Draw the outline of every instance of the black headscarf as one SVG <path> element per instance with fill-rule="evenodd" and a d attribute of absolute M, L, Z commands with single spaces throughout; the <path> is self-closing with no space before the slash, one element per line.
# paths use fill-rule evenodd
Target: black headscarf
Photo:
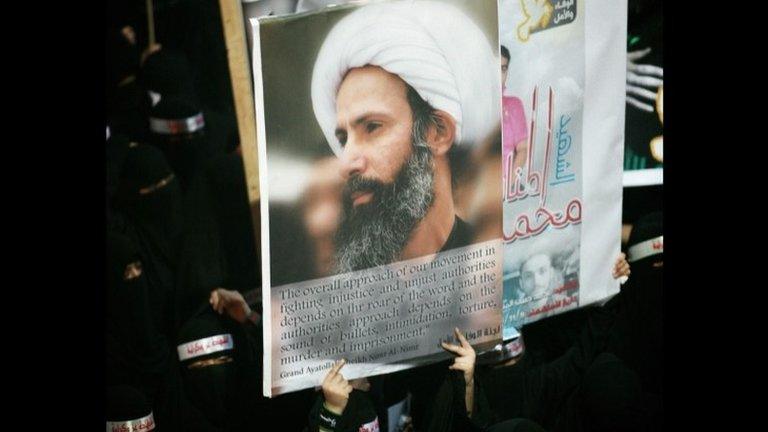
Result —
<path fill-rule="evenodd" d="M 147 136 L 146 119 L 150 104 L 149 98 L 146 92 L 137 81 L 136 76 L 139 70 L 140 48 L 137 43 L 131 43 L 122 33 L 121 27 L 111 27 L 107 29 L 106 42 L 106 78 L 105 82 L 106 106 L 106 114 L 114 133 L 123 134 L 133 140 L 146 140 Z"/>
<path fill-rule="evenodd" d="M 192 71 L 188 60 L 184 53 L 176 50 L 163 48 L 147 57 L 141 71 L 141 81 L 146 90 L 157 93 L 163 97 L 184 97 L 194 101 L 198 101 L 194 87 Z"/>
<path fill-rule="evenodd" d="M 181 232 L 181 195 L 175 173 L 171 170 L 161 152 L 150 146 L 140 144 L 129 149 L 122 171 L 121 179 L 116 196 L 116 205 L 141 231 L 143 239 L 138 246 L 142 248 L 145 242 L 166 261 L 172 261 L 175 257 L 174 246 Z"/>
<path fill-rule="evenodd" d="M 106 341 L 107 366 L 106 370 L 107 384 L 130 384 L 140 388 L 152 401 L 159 387 L 162 375 L 167 365 L 168 353 L 166 339 L 157 331 L 151 312 L 149 290 L 138 250 L 128 237 L 112 232 L 107 233 L 107 246 Z"/>
<path fill-rule="evenodd" d="M 152 143 L 162 150 L 174 171 L 179 176 L 183 189 L 187 190 L 197 177 L 203 176 L 211 159 L 215 156 L 233 151 L 237 146 L 238 140 L 236 120 L 231 116 L 224 115 L 204 108 L 188 95 L 163 95 L 160 100 L 151 110 L 149 117 L 149 125 Z M 189 124 L 194 121 L 200 122 L 190 129 Z"/>
<path fill-rule="evenodd" d="M 196 307 L 207 298 L 212 289 L 224 286 L 226 267 L 221 246 L 216 210 L 217 202 L 208 169 L 211 160 L 216 151 L 208 131 L 209 123 L 208 116 L 203 114 L 199 106 L 192 101 L 179 97 L 168 96 L 162 98 L 153 109 L 150 119 L 152 134 L 152 143 L 163 152 L 178 180 L 183 194 L 183 233 L 179 248 L 176 288 L 177 298 L 175 302 L 179 314 L 175 323 L 179 326 L 192 316 Z"/>
<path fill-rule="evenodd" d="M 115 208 L 121 217 L 116 219 L 122 222 L 110 224 L 116 229 L 128 236 L 137 246 L 141 254 L 143 267 L 150 287 L 151 305 L 158 328 L 172 340 L 175 315 L 174 301 L 175 279 L 174 273 L 177 263 L 178 250 L 182 232 L 182 198 L 178 183 L 159 150 L 151 146 L 140 144 L 129 149 L 124 165 L 115 201 Z"/>
<path fill-rule="evenodd" d="M 188 190 L 195 177 L 199 176 L 204 169 L 204 165 L 212 153 L 207 138 L 207 129 L 206 120 L 201 107 L 188 98 L 165 96 L 150 110 L 149 125 L 152 143 L 162 151 L 171 167 L 178 177 L 183 190 Z M 195 122 L 192 126 L 187 122 Z"/>
<path fill-rule="evenodd" d="M 241 334 L 234 323 L 216 314 L 206 303 L 198 312 L 182 326 L 179 332 L 177 351 L 179 361 L 181 365 L 184 392 L 192 406 L 211 424 L 223 428 L 235 421 L 233 414 L 233 407 L 237 406 L 239 383 L 239 358 L 236 353 L 242 343 Z M 222 364 L 208 365 L 200 367 L 189 367 L 199 362 L 218 358 L 225 357 L 232 360 Z"/>

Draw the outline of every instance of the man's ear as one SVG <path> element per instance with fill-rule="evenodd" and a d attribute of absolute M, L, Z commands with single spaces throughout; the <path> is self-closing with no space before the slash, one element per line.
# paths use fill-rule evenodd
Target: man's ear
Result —
<path fill-rule="evenodd" d="M 434 156 L 441 156 L 447 154 L 454 142 L 456 134 L 456 123 L 452 116 L 446 112 L 441 110 L 436 110 L 431 114 L 433 121 L 430 125 L 427 135 L 427 143 Z"/>

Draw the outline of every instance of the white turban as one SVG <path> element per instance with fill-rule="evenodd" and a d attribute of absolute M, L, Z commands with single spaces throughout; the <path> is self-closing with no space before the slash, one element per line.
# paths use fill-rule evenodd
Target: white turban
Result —
<path fill-rule="evenodd" d="M 456 145 L 472 145 L 486 138 L 500 122 L 500 64 L 497 56 L 498 46 L 493 49 L 483 32 L 467 15 L 455 7 L 442 2 L 411 0 L 372 4 L 361 7 L 340 20 L 326 37 L 315 62 L 312 79 L 312 102 L 315 115 L 326 138 L 335 154 L 340 155 L 342 148 L 335 135 L 336 121 L 336 95 L 343 78 L 349 69 L 368 65 L 377 66 L 398 76 L 411 86 L 434 108 L 449 113 L 456 122 Z"/>

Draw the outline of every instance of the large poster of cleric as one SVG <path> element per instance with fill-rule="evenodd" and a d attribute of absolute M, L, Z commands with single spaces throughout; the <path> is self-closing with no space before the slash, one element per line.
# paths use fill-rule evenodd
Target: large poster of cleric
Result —
<path fill-rule="evenodd" d="M 589 162 L 610 155 L 606 150 L 620 146 L 620 139 L 612 142 L 604 137 L 587 141 L 585 111 L 600 102 L 586 98 L 587 64 L 586 2 L 578 0 L 501 0 L 500 5 L 500 37 L 502 46 L 503 114 L 503 179 L 504 245 L 503 293 L 504 339 L 514 336 L 522 325 L 585 305 L 584 290 L 594 290 L 586 299 L 594 301 L 594 293 L 603 298 L 604 284 L 585 285 L 582 262 L 596 258 L 585 253 L 583 222 L 591 215 L 589 206 L 597 197 L 590 197 Z M 620 177 L 603 198 L 616 197 L 612 208 L 606 209 L 610 215 L 620 213 Z M 615 234 L 604 230 L 598 246 L 618 250 L 612 243 L 619 232 L 619 222 L 615 221 Z M 607 163 L 620 174 L 621 160 Z M 605 260 L 603 271 L 610 272 L 610 260 Z M 611 176 L 596 180 L 610 182 Z M 619 134 L 623 125 L 616 123 Z M 589 85 L 604 85 L 596 81 Z"/>
<path fill-rule="evenodd" d="M 501 202 L 501 185 L 497 178 L 482 175 L 484 165 L 500 166 L 500 93 L 497 2 L 493 0 L 396 1 L 361 2 L 295 15 L 252 20 L 254 81 L 260 173 L 264 331 L 264 395 L 271 396 L 319 385 L 335 360 L 345 358 L 344 377 L 350 379 L 387 373 L 449 358 L 439 342 L 451 338 L 456 326 L 479 351 L 494 346 L 501 341 Z"/>

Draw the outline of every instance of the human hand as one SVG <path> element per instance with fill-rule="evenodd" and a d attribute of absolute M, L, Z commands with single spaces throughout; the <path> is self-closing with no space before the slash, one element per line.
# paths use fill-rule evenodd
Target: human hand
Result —
<path fill-rule="evenodd" d="M 629 263 L 627 262 L 625 253 L 620 253 L 614 265 L 612 274 L 614 279 L 624 278 L 628 278 L 631 272 Z"/>
<path fill-rule="evenodd" d="M 352 385 L 346 380 L 340 372 L 341 368 L 345 365 L 346 361 L 343 359 L 335 363 L 326 376 L 323 381 L 322 386 L 323 395 L 325 400 L 325 407 L 330 411 L 338 415 L 342 414 L 349 400 L 349 395 L 353 389 Z"/>
<path fill-rule="evenodd" d="M 240 323 L 245 323 L 252 313 L 252 311 L 243 297 L 238 291 L 231 290 L 227 290 L 223 288 L 217 288 L 211 292 L 209 302 L 212 306 L 214 310 L 220 314 L 226 312 L 229 317 Z"/>
<path fill-rule="evenodd" d="M 445 342 L 442 342 L 442 347 L 446 350 L 458 355 L 449 369 L 462 371 L 465 379 L 465 384 L 470 385 L 473 381 L 474 371 L 476 356 L 475 351 L 458 328 L 454 328 L 454 332 L 461 345 L 449 344 Z"/>

